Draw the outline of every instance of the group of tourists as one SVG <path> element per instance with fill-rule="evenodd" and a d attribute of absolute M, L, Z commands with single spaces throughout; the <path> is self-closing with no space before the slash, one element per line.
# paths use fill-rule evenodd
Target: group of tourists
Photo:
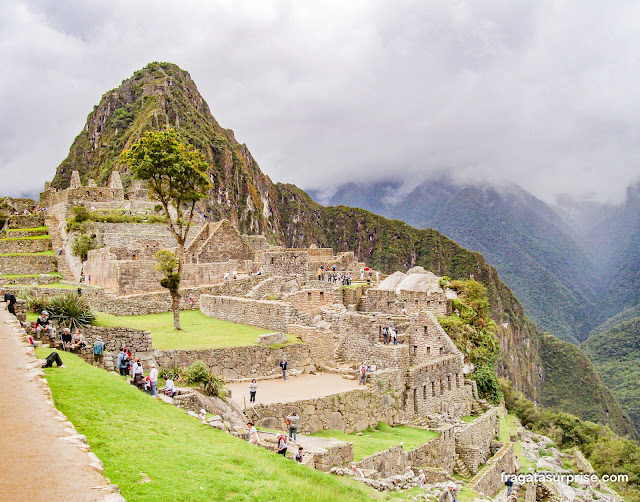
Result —
<path fill-rule="evenodd" d="M 368 376 L 376 370 L 376 365 L 367 365 L 364 361 L 360 366 L 358 371 L 359 375 L 359 385 L 366 385 Z"/>
<path fill-rule="evenodd" d="M 295 412 L 293 412 L 286 417 L 286 421 L 289 431 L 288 437 L 283 434 L 279 434 L 276 438 L 277 442 L 276 452 L 285 457 L 288 450 L 288 441 L 297 442 L 297 431 L 301 417 Z M 256 427 L 253 422 L 248 422 L 247 426 L 249 429 L 249 441 L 251 444 L 260 445 L 262 444 Z M 292 457 L 294 461 L 301 463 L 303 460 L 303 447 L 299 445 L 297 450 Z"/>
<path fill-rule="evenodd" d="M 121 347 L 116 360 L 116 364 L 120 375 L 126 377 L 131 376 L 131 384 L 157 398 L 157 389 L 159 373 L 156 367 L 155 363 L 151 363 L 149 373 L 145 378 L 144 369 L 139 357 L 132 358 L 131 352 L 128 347 Z M 174 382 L 170 379 L 166 379 L 165 383 L 164 394 L 170 397 L 174 397 L 177 393 Z"/>
<path fill-rule="evenodd" d="M 392 325 L 386 325 L 382 327 L 383 344 L 387 345 L 392 342 L 394 346 L 398 344 L 398 334 L 396 328 Z"/>
<path fill-rule="evenodd" d="M 352 278 L 352 274 L 349 272 L 340 273 L 336 271 L 336 267 L 334 264 L 331 268 L 325 271 L 323 266 L 320 266 L 317 271 L 318 280 L 321 281 L 325 280 L 328 282 L 336 284 L 339 283 L 343 285 L 351 285 Z"/>

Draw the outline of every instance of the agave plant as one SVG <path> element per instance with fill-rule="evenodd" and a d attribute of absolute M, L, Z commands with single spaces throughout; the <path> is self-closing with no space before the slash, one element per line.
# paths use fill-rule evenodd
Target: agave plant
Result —
<path fill-rule="evenodd" d="M 45 310 L 47 310 L 51 319 L 57 322 L 58 326 L 74 329 L 89 325 L 95 320 L 95 316 L 90 307 L 89 303 L 85 298 L 74 293 L 67 293 L 67 294 L 53 297 L 46 305 Z"/>
<path fill-rule="evenodd" d="M 205 395 L 213 397 L 218 397 L 222 399 L 225 399 L 227 395 L 227 390 L 224 384 L 224 379 L 220 376 L 216 375 L 212 372 L 208 371 L 205 379 L 201 382 L 200 386 L 201 390 Z"/>
<path fill-rule="evenodd" d="M 26 300 L 26 306 L 27 310 L 31 312 L 40 314 L 41 311 L 46 310 L 49 302 L 49 299 L 43 296 L 30 293 L 26 293 L 26 295 L 22 298 Z"/>

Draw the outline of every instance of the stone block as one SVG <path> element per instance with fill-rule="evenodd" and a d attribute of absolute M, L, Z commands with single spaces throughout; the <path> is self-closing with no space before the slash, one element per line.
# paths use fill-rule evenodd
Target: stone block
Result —
<path fill-rule="evenodd" d="M 284 344 L 287 340 L 286 334 L 279 332 L 271 333 L 267 334 L 259 335 L 258 339 L 258 343 L 262 345 Z"/>

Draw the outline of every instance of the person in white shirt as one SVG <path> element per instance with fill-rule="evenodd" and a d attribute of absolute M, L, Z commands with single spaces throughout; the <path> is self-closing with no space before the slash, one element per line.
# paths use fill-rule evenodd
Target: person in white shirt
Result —
<path fill-rule="evenodd" d="M 149 372 L 150 392 L 152 397 L 156 397 L 157 395 L 158 370 L 156 369 L 156 365 L 152 363 L 150 373 Z"/>
<path fill-rule="evenodd" d="M 171 379 L 166 379 L 165 383 L 165 387 L 164 391 L 166 396 L 173 397 L 176 393 L 176 389 L 174 383 Z"/>
<path fill-rule="evenodd" d="M 249 434 L 249 442 L 252 444 L 256 444 L 257 446 L 260 442 L 257 430 L 255 426 L 252 422 L 248 422 L 247 425 L 250 429 Z"/>

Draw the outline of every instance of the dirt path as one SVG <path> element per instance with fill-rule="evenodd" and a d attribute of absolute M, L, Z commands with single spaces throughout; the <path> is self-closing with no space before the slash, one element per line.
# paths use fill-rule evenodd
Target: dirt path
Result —
<path fill-rule="evenodd" d="M 256 394 L 256 404 L 267 404 L 281 402 L 288 402 L 326 396 L 363 387 L 358 385 L 358 381 L 346 379 L 340 375 L 329 373 L 320 373 L 315 375 L 305 374 L 296 377 L 290 376 L 286 382 L 281 379 L 258 381 L 258 390 Z M 244 408 L 249 399 L 248 382 L 226 384 L 232 392 L 232 397 L 240 407 Z"/>
<path fill-rule="evenodd" d="M 61 500 L 77 502 L 123 500 L 117 495 L 112 493 L 106 479 L 91 466 L 89 455 L 64 438 L 76 433 L 57 411 L 47 397 L 47 389 L 39 375 L 43 371 L 38 368 L 31 351 L 20 339 L 15 318 L 0 306 L 0 500 L 33 502 Z M 66 371 L 62 368 L 55 371 Z"/>

